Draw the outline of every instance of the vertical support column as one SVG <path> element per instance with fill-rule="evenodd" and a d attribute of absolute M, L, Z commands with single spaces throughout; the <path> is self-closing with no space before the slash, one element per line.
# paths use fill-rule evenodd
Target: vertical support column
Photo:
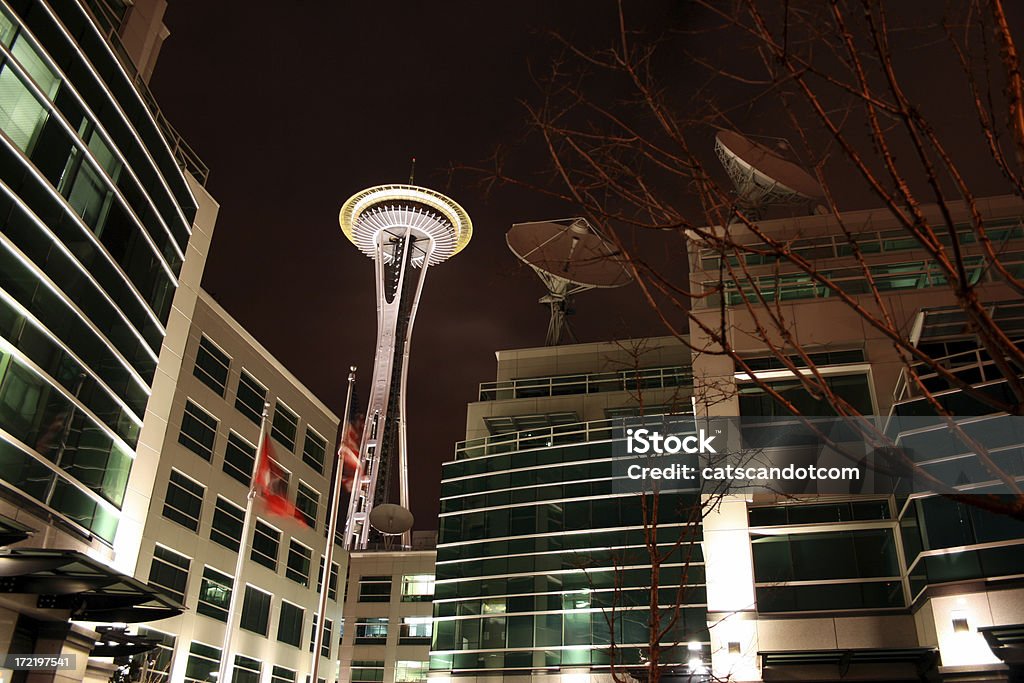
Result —
<path fill-rule="evenodd" d="M 96 632 L 68 621 L 62 622 L 46 622 L 41 624 L 36 635 L 36 646 L 34 654 L 39 655 L 64 656 L 73 656 L 76 665 L 74 669 L 50 670 L 38 670 L 29 672 L 26 678 L 27 683 L 77 683 L 85 679 L 89 656 L 99 636 Z"/>

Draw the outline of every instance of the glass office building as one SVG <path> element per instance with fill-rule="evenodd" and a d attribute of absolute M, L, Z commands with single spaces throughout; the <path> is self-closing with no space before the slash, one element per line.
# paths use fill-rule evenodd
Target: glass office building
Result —
<path fill-rule="evenodd" d="M 5 495 L 27 496 L 42 516 L 50 515 L 78 536 L 113 544 L 168 319 L 198 209 L 193 188 L 206 172 L 167 125 L 118 40 L 114 23 L 128 12 L 127 4 L 60 0 L 15 0 L 0 3 L 0 340 L 0 477 Z"/>
<path fill-rule="evenodd" d="M 682 344 L 670 339 L 655 340 L 634 359 L 613 343 L 543 349 L 499 352 L 499 381 L 481 384 L 480 400 L 469 407 L 470 438 L 457 446 L 455 459 L 443 466 L 430 670 L 460 676 L 517 675 L 594 671 L 640 664 L 647 649 L 652 609 L 657 609 L 665 627 L 663 661 L 681 664 L 708 656 L 708 643 L 700 527 L 687 522 L 696 499 L 680 492 L 659 497 L 657 548 L 663 558 L 657 578 L 652 577 L 650 552 L 645 542 L 644 513 L 635 495 L 616 494 L 612 485 L 613 418 L 640 412 L 690 411 L 691 376 Z M 651 607 L 651 585 L 659 586 L 657 608 Z M 518 374 L 530 367 L 529 377 Z"/>

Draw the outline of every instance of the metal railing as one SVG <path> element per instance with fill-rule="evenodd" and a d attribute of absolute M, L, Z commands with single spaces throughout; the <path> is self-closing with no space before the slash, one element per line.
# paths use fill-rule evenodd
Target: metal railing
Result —
<path fill-rule="evenodd" d="M 189 172 L 205 187 L 209 175 L 209 168 L 169 122 L 157 103 L 153 95 L 121 40 L 118 32 L 121 26 L 122 19 L 105 3 L 94 0 L 85 0 L 83 5 L 92 17 L 96 26 L 107 41 L 118 60 L 149 110 L 180 167 Z"/>
<path fill-rule="evenodd" d="M 692 370 L 684 366 L 668 366 L 664 367 L 608 372 L 528 378 L 480 383 L 478 401 L 486 401 L 584 394 L 618 391 L 634 391 L 678 387 L 692 383 Z"/>

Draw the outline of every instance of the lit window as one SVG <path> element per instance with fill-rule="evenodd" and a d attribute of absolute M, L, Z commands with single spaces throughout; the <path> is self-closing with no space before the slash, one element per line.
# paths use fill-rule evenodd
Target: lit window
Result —
<path fill-rule="evenodd" d="M 358 619 L 356 623 L 355 644 L 381 644 L 387 639 L 388 631 L 388 618 L 363 617 Z"/>
<path fill-rule="evenodd" d="M 226 622 L 233 583 L 233 578 L 206 565 L 204 569 L 197 608 L 198 613 Z"/>
<path fill-rule="evenodd" d="M 427 680 L 427 675 L 429 667 L 429 662 L 417 661 L 400 660 L 396 662 L 395 679 L 395 683 L 415 683 Z"/>
<path fill-rule="evenodd" d="M 435 584 L 435 575 L 431 574 L 420 574 L 416 575 L 404 575 L 402 578 L 402 602 L 427 602 L 431 601 L 434 594 Z"/>
<path fill-rule="evenodd" d="M 428 616 L 422 617 L 403 617 L 400 629 L 400 644 L 413 644 L 424 641 L 429 641 L 432 631 L 432 618 Z"/>

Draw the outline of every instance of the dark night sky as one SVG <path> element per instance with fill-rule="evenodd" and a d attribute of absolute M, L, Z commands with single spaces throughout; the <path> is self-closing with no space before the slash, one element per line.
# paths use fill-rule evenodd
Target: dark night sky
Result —
<path fill-rule="evenodd" d="M 366 401 L 376 330 L 371 262 L 343 237 L 336 220 L 341 203 L 360 188 L 408 180 L 410 156 L 417 156 L 416 182 L 446 192 L 466 208 L 474 222 L 474 238 L 464 251 L 429 272 L 415 326 L 407 402 L 416 528 L 435 527 L 440 463 L 452 457 L 454 442 L 465 436 L 465 404 L 475 398 L 478 382 L 495 379 L 494 350 L 541 345 L 546 331 L 547 311 L 535 302 L 544 291 L 534 275 L 518 264 L 505 245 L 504 234 L 513 222 L 565 217 L 569 211 L 535 195 L 507 190 L 486 196 L 470 178 L 456 176 L 449 185 L 449 164 L 481 162 L 497 144 L 522 137 L 526 119 L 518 99 L 535 95 L 529 67 L 542 67 L 556 51 L 545 30 L 554 29 L 584 41 L 607 42 L 611 4 L 583 1 L 492 3 L 473 1 L 362 3 L 298 0 L 237 3 L 202 0 L 171 0 L 165 20 L 170 31 L 151 85 L 164 112 L 212 170 L 208 188 L 221 207 L 203 287 L 340 416 L 347 366 L 359 365 L 357 390 Z M 582 341 L 662 332 L 630 288 L 592 292 L 579 299 L 573 326 Z M 673 21 L 675 2 L 652 2 L 643 11 L 656 21 Z"/>
<path fill-rule="evenodd" d="M 165 20 L 170 31 L 151 85 L 164 112 L 212 170 L 208 188 L 221 207 L 204 281 L 205 288 L 332 409 L 340 415 L 348 365 L 359 365 L 358 393 L 365 403 L 376 333 L 372 263 L 342 236 L 337 218 L 341 202 L 366 186 L 407 181 L 410 157 L 417 157 L 416 183 L 445 192 L 465 207 L 474 222 L 474 238 L 464 251 L 429 272 L 415 326 L 407 400 L 413 508 L 420 529 L 435 527 L 440 463 L 452 457 L 454 443 L 465 435 L 465 404 L 475 399 L 478 382 L 495 379 L 494 350 L 541 345 L 549 315 L 535 300 L 545 292 L 537 279 L 508 252 L 503 236 L 512 223 L 571 216 L 574 211 L 535 194 L 504 188 L 487 196 L 472 177 L 447 172 L 452 164 L 482 164 L 497 146 L 521 141 L 528 127 L 520 100 L 537 101 L 538 91 L 529 74 L 542 72 L 560 52 L 548 33 L 554 30 L 582 48 L 608 46 L 616 26 L 613 3 L 596 0 L 539 0 L 498 3 L 463 0 L 368 3 L 304 0 L 233 2 L 170 0 Z M 922 32 L 940 29 L 944 4 L 916 0 L 885 5 L 913 30 L 894 32 L 910 96 L 926 110 L 982 196 L 1007 191 L 994 167 L 980 165 L 974 112 L 937 85 L 958 69 L 939 41 L 922 40 Z M 679 29 L 686 48 L 708 55 L 708 61 L 762 79 L 753 47 L 703 30 L 715 22 L 697 16 L 689 0 L 647 0 L 625 4 L 630 25 L 658 34 Z M 573 326 L 581 341 L 665 333 L 632 287 L 587 293 L 578 298 Z M 735 84 L 714 90 L 715 104 L 728 107 L 730 126 L 754 135 L 788 135 L 778 103 Z M 704 97 L 699 67 L 671 52 L 662 75 L 684 97 Z M 825 169 L 844 209 L 876 205 L 848 179 L 849 168 L 834 165 Z M 647 235 L 644 256 L 682 274 L 684 258 L 678 243 Z M 519 148 L 517 175 L 544 172 L 547 161 L 528 146 Z M 1024 3 L 1008 3 L 1012 27 L 1024 27 Z M 685 198 L 687 188 L 667 188 Z"/>

